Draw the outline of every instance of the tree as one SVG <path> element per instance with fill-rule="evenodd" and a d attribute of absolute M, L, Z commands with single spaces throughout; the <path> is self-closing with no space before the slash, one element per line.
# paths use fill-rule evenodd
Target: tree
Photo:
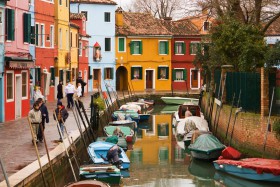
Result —
<path fill-rule="evenodd" d="M 269 49 L 265 56 L 265 66 L 268 68 L 276 66 L 279 66 L 280 64 L 280 42 L 279 40 L 276 44 L 270 47 L 269 48 Z"/>

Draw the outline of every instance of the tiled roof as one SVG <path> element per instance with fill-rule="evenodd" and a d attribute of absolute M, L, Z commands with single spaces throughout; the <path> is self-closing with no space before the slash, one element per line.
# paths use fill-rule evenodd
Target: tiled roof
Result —
<path fill-rule="evenodd" d="M 195 35 L 199 35 L 199 31 L 197 27 L 188 20 L 180 20 L 176 21 L 166 20 L 161 20 L 162 24 L 175 36 L 186 36 Z"/>
<path fill-rule="evenodd" d="M 153 17 L 151 14 L 147 13 L 139 13 L 127 12 L 123 12 L 123 26 L 117 26 L 116 24 L 116 35 L 120 35 L 129 36 L 129 35 L 137 36 L 150 35 L 148 36 L 165 35 L 172 35 L 161 23 L 161 21 Z"/>
<path fill-rule="evenodd" d="M 104 4 L 113 5 L 117 5 L 117 3 L 111 0 L 70 0 L 72 4 L 73 3 L 77 3 L 92 4 Z"/>
<path fill-rule="evenodd" d="M 280 18 L 279 18 L 273 22 L 269 27 L 265 33 L 266 36 L 280 36 Z"/>
<path fill-rule="evenodd" d="M 70 19 L 75 20 L 82 19 L 85 15 L 82 13 L 70 13 Z"/>

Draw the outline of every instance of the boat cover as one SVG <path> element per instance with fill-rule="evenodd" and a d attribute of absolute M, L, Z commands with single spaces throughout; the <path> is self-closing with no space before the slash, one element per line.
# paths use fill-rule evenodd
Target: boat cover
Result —
<path fill-rule="evenodd" d="M 201 131 L 209 131 L 208 122 L 204 119 L 198 116 L 189 116 L 191 117 L 187 117 L 186 120 L 185 130 L 187 133 L 191 130 L 188 130 L 188 128 L 193 126 L 194 124 L 196 128 Z M 190 129 L 193 130 L 195 129 Z"/>
<path fill-rule="evenodd" d="M 258 174 L 267 173 L 271 173 L 274 175 L 280 175 L 280 160 L 267 159 L 259 158 L 248 158 L 244 159 L 238 160 L 233 160 L 225 159 L 213 161 L 220 165 L 224 164 L 237 166 L 241 166 L 244 168 L 249 168 L 255 170 Z"/>
<path fill-rule="evenodd" d="M 216 150 L 221 150 L 225 148 L 225 144 L 224 146 L 216 137 L 211 134 L 201 134 L 195 141 L 195 142 L 188 147 L 190 151 L 194 151 L 205 152 L 209 153 Z"/>
<path fill-rule="evenodd" d="M 124 126 L 105 126 L 104 128 L 105 132 L 109 135 L 113 135 L 115 130 L 117 129 L 115 128 L 120 128 L 121 132 L 126 136 L 131 135 L 133 135 L 133 132 L 130 127 Z"/>
<path fill-rule="evenodd" d="M 220 157 L 218 158 L 221 159 L 228 159 L 237 160 L 241 158 L 241 153 L 235 149 L 231 147 L 226 147 L 222 152 Z"/>
<path fill-rule="evenodd" d="M 139 105 L 135 104 L 125 104 L 127 105 L 122 105 L 120 108 L 120 110 L 126 110 L 124 111 L 128 110 L 132 110 L 136 112 L 141 112 L 141 107 Z"/>
<path fill-rule="evenodd" d="M 105 142 L 107 142 L 117 144 L 118 142 L 118 137 L 114 135 L 112 136 L 111 136 L 107 138 L 106 138 Z"/>

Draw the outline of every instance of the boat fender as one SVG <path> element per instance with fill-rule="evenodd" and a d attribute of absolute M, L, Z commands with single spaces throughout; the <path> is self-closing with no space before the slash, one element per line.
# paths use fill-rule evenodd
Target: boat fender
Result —
<path fill-rule="evenodd" d="M 224 168 L 224 166 L 223 165 L 219 165 L 220 168 Z"/>
<path fill-rule="evenodd" d="M 237 168 L 242 168 L 242 166 L 240 165 L 238 165 Z"/>

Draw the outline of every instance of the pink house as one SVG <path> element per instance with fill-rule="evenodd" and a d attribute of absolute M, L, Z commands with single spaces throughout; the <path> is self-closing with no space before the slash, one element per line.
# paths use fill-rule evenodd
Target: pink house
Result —
<path fill-rule="evenodd" d="M 30 68 L 34 68 L 33 56 L 29 53 L 29 48 L 31 37 L 31 14 L 27 11 L 29 11 L 29 0 L 11 0 L 7 2 L 5 16 L 6 29 L 5 33 L 6 37 L 5 40 L 5 65 L 4 69 L 5 73 L 4 88 L 5 111 L 5 121 L 8 121 L 23 117 L 27 115 L 30 109 L 29 99 L 30 95 L 30 88 L 29 84 L 30 78 Z"/>

